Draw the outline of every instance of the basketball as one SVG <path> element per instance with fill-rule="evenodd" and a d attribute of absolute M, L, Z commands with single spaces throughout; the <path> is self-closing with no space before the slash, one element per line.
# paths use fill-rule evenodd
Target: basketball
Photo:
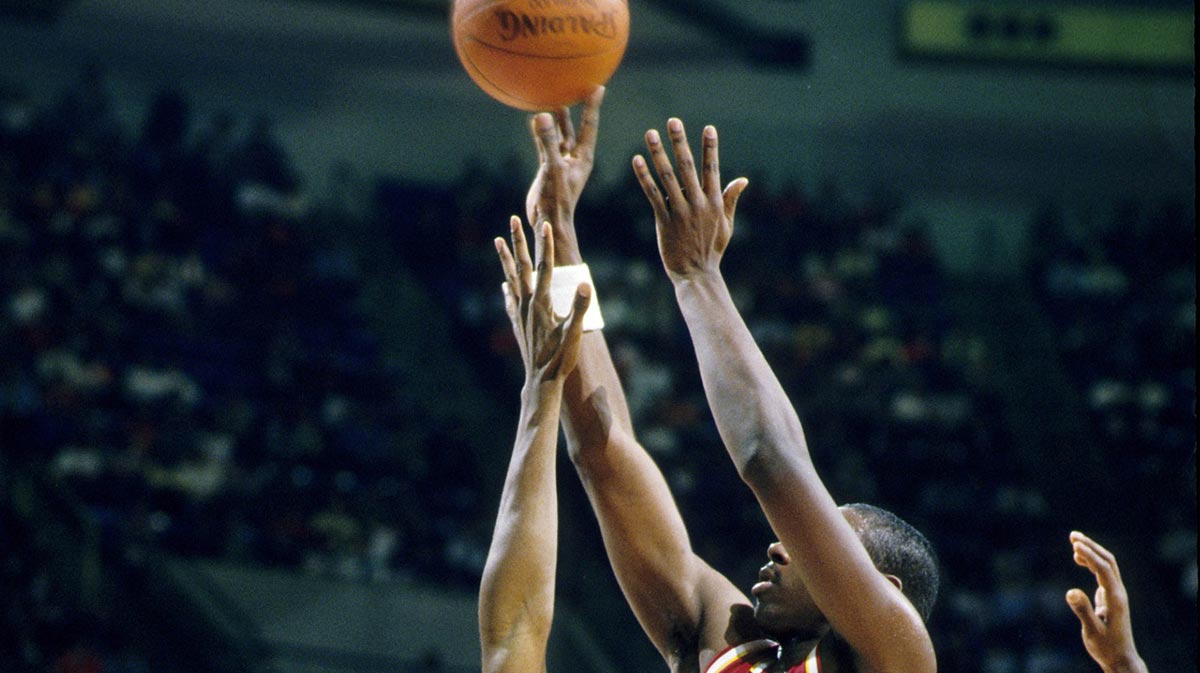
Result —
<path fill-rule="evenodd" d="M 489 95 L 504 104 L 527 111 L 546 110 L 580 102 L 594 86 L 606 83 L 616 70 L 624 54 L 629 35 L 629 12 L 626 0 L 455 0 L 452 7 L 451 30 L 457 55 L 472 80 Z"/>

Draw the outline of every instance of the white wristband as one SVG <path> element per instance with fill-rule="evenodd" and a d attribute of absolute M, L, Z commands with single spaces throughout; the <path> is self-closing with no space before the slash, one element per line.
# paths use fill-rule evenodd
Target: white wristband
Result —
<path fill-rule="evenodd" d="M 592 331 L 603 328 L 604 324 L 594 284 L 587 263 L 554 267 L 551 282 L 550 293 L 552 306 L 557 315 L 566 315 L 570 312 L 578 286 L 582 283 L 591 287 L 592 291 L 590 303 L 584 314 L 582 327 L 584 331 Z M 536 271 L 533 282 L 536 283 Z"/>
<path fill-rule="evenodd" d="M 589 285 L 592 290 L 591 300 L 583 318 L 583 331 L 593 331 L 603 328 L 604 324 L 595 288 L 587 263 L 554 267 L 551 280 L 550 293 L 551 306 L 557 316 L 565 316 L 569 314 L 573 305 L 577 287 L 582 283 Z M 532 283 L 536 288 L 537 274 L 535 270 L 532 274 Z"/>

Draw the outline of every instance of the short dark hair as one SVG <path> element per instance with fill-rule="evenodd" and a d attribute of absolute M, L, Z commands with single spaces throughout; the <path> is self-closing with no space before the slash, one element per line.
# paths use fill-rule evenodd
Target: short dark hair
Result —
<path fill-rule="evenodd" d="M 915 528 L 891 512 L 869 504 L 854 503 L 845 505 L 844 509 L 854 512 L 862 523 L 856 532 L 877 569 L 884 574 L 895 575 L 902 582 L 902 591 L 914 606 L 923 620 L 927 621 L 937 597 L 940 580 L 937 557 L 929 540 Z"/>

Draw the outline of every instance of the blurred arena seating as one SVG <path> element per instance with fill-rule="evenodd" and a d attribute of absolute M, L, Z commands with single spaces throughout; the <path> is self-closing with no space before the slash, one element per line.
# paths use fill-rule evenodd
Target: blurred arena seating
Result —
<path fill-rule="evenodd" d="M 232 670 L 153 645 L 166 637 L 103 601 L 162 557 L 298 572 L 330 581 L 475 590 L 490 537 L 495 475 L 506 460 L 508 425 L 485 447 L 460 429 L 474 412 L 453 395 L 418 395 L 388 349 L 375 314 L 405 309 L 364 300 L 373 281 L 349 232 L 373 226 L 456 330 L 442 357 L 466 359 L 483 392 L 512 411 L 520 381 L 518 357 L 497 291 L 500 275 L 490 240 L 524 201 L 525 175 L 472 166 L 455 185 L 381 181 L 365 203 L 320 201 L 305 189 L 266 119 L 194 118 L 186 95 L 166 90 L 150 104 L 141 129 L 124 128 L 113 116 L 98 73 L 92 72 L 47 110 L 10 97 L 0 120 L 0 482 L 1 668 L 18 672 Z M 944 671 L 1071 673 L 1092 670 L 1061 594 L 1090 581 L 1070 564 L 1066 534 L 1077 527 L 1145 557 L 1128 559 L 1139 645 L 1154 670 L 1195 659 L 1195 440 L 1195 215 L 1190 204 L 1128 203 L 1083 218 L 1069 204 L 1049 207 L 1037 222 L 1025 279 L 1051 354 L 1086 416 L 1078 443 L 1103 459 L 1023 445 L 1016 439 L 1052 429 L 1025 427 L 1009 401 L 1023 393 L 998 376 L 1005 339 L 960 309 L 997 296 L 987 281 L 951 277 L 935 256 L 926 229 L 902 215 L 903 196 L 885 193 L 856 204 L 831 187 L 814 191 L 797 185 L 747 193 L 725 269 L 747 321 L 801 414 L 817 463 L 837 500 L 873 502 L 899 513 L 930 535 L 947 576 L 932 627 Z M 668 478 L 702 557 L 748 586 L 772 536 L 726 459 L 708 413 L 687 336 L 657 258 L 651 216 L 635 184 L 587 192 L 577 219 L 640 437 Z M 561 594 L 594 626 L 613 659 L 622 653 L 659 665 L 612 583 L 585 500 L 568 492 L 564 552 L 579 564 Z M 1065 471 L 1090 484 L 1117 515 L 1080 521 L 1048 484 Z M 82 548 L 97 554 L 56 572 L 68 548 L 52 526 L 81 526 Z M 446 670 L 433 652 L 412 671 Z"/>

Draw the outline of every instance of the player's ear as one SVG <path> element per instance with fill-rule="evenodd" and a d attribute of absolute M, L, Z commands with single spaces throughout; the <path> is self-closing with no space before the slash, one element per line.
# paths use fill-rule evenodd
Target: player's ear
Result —
<path fill-rule="evenodd" d="M 885 578 L 903 592 L 903 585 L 902 581 L 898 576 L 891 574 L 884 574 Z"/>

